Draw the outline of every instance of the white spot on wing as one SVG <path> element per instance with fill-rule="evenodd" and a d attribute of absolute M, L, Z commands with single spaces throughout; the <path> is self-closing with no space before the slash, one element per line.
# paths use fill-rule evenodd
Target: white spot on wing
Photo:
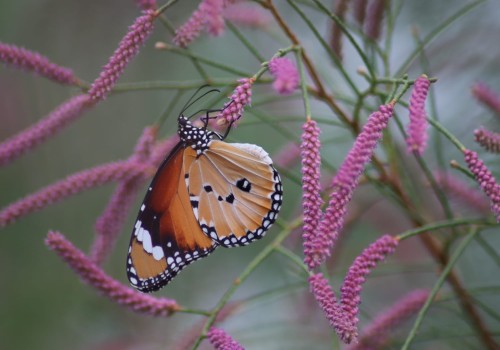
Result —
<path fill-rule="evenodd" d="M 136 235 L 137 236 L 137 240 L 140 242 L 142 242 L 144 237 L 144 232 L 145 230 L 141 227 L 136 231 L 138 231 Z"/>
<path fill-rule="evenodd" d="M 149 231 L 145 230 L 141 228 L 141 232 L 139 234 L 143 233 L 142 234 L 142 241 L 143 249 L 147 252 L 151 254 L 153 249 L 152 244 L 151 235 L 150 237 Z"/>
<path fill-rule="evenodd" d="M 152 250 L 153 257 L 157 260 L 161 260 L 164 256 L 164 254 L 163 249 L 159 246 L 154 246 Z"/>

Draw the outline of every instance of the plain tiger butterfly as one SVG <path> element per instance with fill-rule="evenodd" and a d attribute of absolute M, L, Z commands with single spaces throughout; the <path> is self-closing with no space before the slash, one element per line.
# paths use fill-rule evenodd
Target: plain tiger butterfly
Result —
<path fill-rule="evenodd" d="M 149 187 L 139 211 L 131 237 L 127 260 L 127 275 L 132 286 L 143 292 L 154 292 L 166 285 L 179 271 L 192 262 L 208 255 L 219 245 L 226 248 L 246 245 L 254 240 L 262 238 L 277 218 L 282 202 L 282 183 L 269 155 L 261 147 L 251 144 L 223 142 L 226 136 L 207 129 L 208 113 L 203 127 L 195 126 L 183 115 L 186 105 L 178 118 L 178 133 L 180 140 L 160 166 Z"/>

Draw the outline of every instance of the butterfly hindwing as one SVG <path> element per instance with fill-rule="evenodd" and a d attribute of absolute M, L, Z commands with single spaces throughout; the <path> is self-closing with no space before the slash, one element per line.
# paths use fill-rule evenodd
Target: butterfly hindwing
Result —
<path fill-rule="evenodd" d="M 186 168 L 188 172 L 186 183 L 195 215 L 204 233 L 219 244 L 225 247 L 231 247 L 245 245 L 255 239 L 261 238 L 275 221 L 282 203 L 282 187 L 281 180 L 268 155 L 261 147 L 249 144 L 226 143 L 221 141 L 213 140 L 207 150 L 201 156 L 197 157 L 195 152 L 186 152 L 185 157 L 190 165 Z"/>
<path fill-rule="evenodd" d="M 129 252 L 127 259 L 127 273 L 130 283 L 136 288 L 144 292 L 156 291 L 165 285 L 182 269 L 193 261 L 209 254 L 218 245 L 203 233 L 194 215 L 189 199 L 184 176 L 184 148 L 179 144 L 166 159 L 155 176 L 149 188 L 139 212 L 131 238 Z"/>

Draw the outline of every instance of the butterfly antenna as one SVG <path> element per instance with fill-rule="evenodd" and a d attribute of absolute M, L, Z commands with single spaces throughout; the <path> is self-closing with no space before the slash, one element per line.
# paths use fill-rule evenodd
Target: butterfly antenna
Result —
<path fill-rule="evenodd" d="M 197 115 L 198 115 L 203 112 L 206 112 L 206 116 L 201 118 L 204 123 L 205 123 L 205 127 L 207 126 L 209 118 L 210 119 L 214 119 L 217 117 L 211 117 L 210 118 L 209 113 L 217 112 L 221 112 L 223 110 L 219 109 L 202 109 L 192 114 L 188 117 L 185 119 L 190 119 Z"/>
<path fill-rule="evenodd" d="M 182 109 L 181 114 L 182 114 L 194 104 L 209 94 L 213 93 L 214 92 L 220 92 L 220 90 L 216 89 L 212 89 L 202 94 L 201 96 L 197 97 L 196 96 L 201 90 L 207 87 L 208 87 L 208 85 L 204 85 L 196 90 L 196 91 L 193 95 L 186 103 Z M 191 115 L 190 119 L 192 117 Z"/>
<path fill-rule="evenodd" d="M 209 86 L 210 85 L 207 84 L 200 86 L 193 94 L 188 100 L 182 108 L 181 113 L 182 113 L 188 108 L 189 108 L 191 102 L 196 95 L 203 89 Z"/>

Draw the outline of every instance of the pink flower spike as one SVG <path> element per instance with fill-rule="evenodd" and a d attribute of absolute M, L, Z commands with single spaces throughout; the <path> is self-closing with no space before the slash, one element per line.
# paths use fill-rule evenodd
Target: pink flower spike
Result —
<path fill-rule="evenodd" d="M 382 138 L 383 132 L 387 126 L 393 111 L 393 105 L 389 104 L 380 106 L 378 111 L 371 114 L 361 132 L 357 137 L 353 146 L 347 155 L 345 159 L 339 168 L 336 175 L 333 180 L 332 185 L 335 188 L 343 187 L 352 191 L 356 187 L 360 177 L 365 167 L 370 161 L 378 141 Z"/>
<path fill-rule="evenodd" d="M 409 293 L 402 298 L 398 300 L 388 309 L 377 315 L 374 319 L 364 330 L 359 340 L 359 343 L 348 348 L 348 350 L 363 350 L 382 349 L 386 348 L 389 342 L 389 338 L 396 328 L 403 322 L 417 313 L 425 303 L 429 295 L 429 290 L 416 290 Z"/>
<path fill-rule="evenodd" d="M 106 257 L 112 250 L 129 212 L 138 192 L 146 179 L 142 173 L 136 176 L 120 182 L 112 196 L 106 208 L 96 222 L 95 228 L 96 234 L 90 253 L 90 259 L 96 264 L 101 265 Z M 135 148 L 134 153 L 129 159 L 130 162 L 139 162 L 147 164 L 156 136 L 158 128 L 154 126 L 145 128 L 142 135 L 139 139 Z"/>
<path fill-rule="evenodd" d="M 158 132 L 158 128 L 157 124 L 152 126 L 147 126 L 143 131 L 134 148 L 134 152 L 130 159 L 136 161 L 140 162 L 144 162 L 148 161 L 154 146 Z"/>
<path fill-rule="evenodd" d="M 242 346 L 223 330 L 218 328 L 212 327 L 207 334 L 209 340 L 216 350 L 245 350 Z"/>
<path fill-rule="evenodd" d="M 251 88 L 256 79 L 252 78 L 244 78 L 238 80 L 239 84 L 235 89 L 233 93 L 230 98 L 230 102 L 225 103 L 223 110 L 217 115 L 218 124 L 225 124 L 234 123 L 242 117 L 245 105 L 250 105 L 251 101 L 252 92 Z"/>
<path fill-rule="evenodd" d="M 387 255 L 392 254 L 399 243 L 399 240 L 389 235 L 384 235 L 364 250 L 355 260 L 349 269 L 341 289 L 341 302 L 342 308 L 351 321 L 355 328 L 359 320 L 357 318 L 359 310 L 358 307 L 361 301 L 361 295 L 362 285 L 365 281 L 367 276 L 379 261 L 383 261 Z"/>
<path fill-rule="evenodd" d="M 262 10 L 261 8 L 248 3 L 242 2 L 238 2 L 225 8 L 223 12 L 223 17 L 228 20 L 238 25 L 242 26 L 246 26 L 252 28 L 262 28 L 267 26 L 271 22 L 271 18 L 268 13 Z"/>
<path fill-rule="evenodd" d="M 425 150 L 428 136 L 427 133 L 428 124 L 426 118 L 425 104 L 428 92 L 430 86 L 430 82 L 426 75 L 421 75 L 415 82 L 410 100 L 409 111 L 409 124 L 407 130 L 407 140 L 406 140 L 408 152 L 415 152 L 419 155 L 423 154 Z"/>
<path fill-rule="evenodd" d="M 474 84 L 472 88 L 472 93 L 477 100 L 482 103 L 496 113 L 496 114 L 500 115 L 500 94 L 494 91 L 488 86 L 485 83 L 479 82 Z"/>
<path fill-rule="evenodd" d="M 78 274 L 83 281 L 91 286 L 110 299 L 121 305 L 125 306 L 138 313 L 164 317 L 181 309 L 175 300 L 164 298 L 156 298 L 148 295 L 142 294 L 120 283 L 109 276 L 95 264 L 91 261 L 59 232 L 50 231 L 45 241 L 48 247 L 53 250 Z"/>
<path fill-rule="evenodd" d="M 206 29 L 208 33 L 214 36 L 218 36 L 222 34 L 225 28 L 223 13 L 224 8 L 228 5 L 228 2 L 223 0 L 203 0 L 198 7 L 192 14 L 188 21 L 177 29 L 173 41 L 176 45 L 185 48 L 195 39 L 199 36 L 202 31 Z"/>
<path fill-rule="evenodd" d="M 330 252 L 332 246 L 334 245 L 343 226 L 348 204 L 352 198 L 353 192 L 366 165 L 370 161 L 376 146 L 383 134 L 383 130 L 387 127 L 389 121 L 392 115 L 393 108 L 392 104 L 380 106 L 379 111 L 372 113 L 369 117 L 367 122 L 360 133 L 357 137 L 354 144 L 341 165 L 333 181 L 334 192 L 331 195 L 325 214 L 319 224 L 317 237 L 318 241 L 317 245 L 322 247 L 323 255 L 316 258 L 316 266 L 326 259 Z"/>
<path fill-rule="evenodd" d="M 299 73 L 296 67 L 293 62 L 289 59 L 285 57 L 277 57 L 270 60 L 269 65 L 269 70 L 275 79 L 273 83 L 273 87 L 279 94 L 286 95 L 290 94 L 296 90 L 298 86 L 299 82 Z"/>
<path fill-rule="evenodd" d="M 103 212 L 96 221 L 95 228 L 96 235 L 91 247 L 89 255 L 90 260 L 98 265 L 102 265 L 106 258 L 110 254 L 121 231 L 139 191 L 144 183 L 145 178 L 140 176 L 127 181 L 123 181 L 118 184 L 107 205 Z"/>
<path fill-rule="evenodd" d="M 297 163 L 300 158 L 301 150 L 299 146 L 294 142 L 290 142 L 283 146 L 277 154 L 273 156 L 275 166 L 285 169 L 289 169 L 293 167 Z"/>
<path fill-rule="evenodd" d="M 205 25 L 205 15 L 203 11 L 202 2 L 197 9 L 193 13 L 186 23 L 181 26 L 175 31 L 175 35 L 172 41 L 178 46 L 185 48 L 195 39 L 198 37 L 203 30 Z"/>
<path fill-rule="evenodd" d="M 320 169 L 321 163 L 319 134 L 320 130 L 317 124 L 314 120 L 309 120 L 304 124 L 303 129 L 301 148 L 302 168 L 302 189 L 303 223 L 303 234 L 305 262 L 311 270 L 320 264 L 325 253 L 324 251 L 323 240 L 317 237 L 318 233 L 318 226 L 322 215 L 321 206 L 323 202 L 320 193 L 321 189 L 320 180 Z"/>
<path fill-rule="evenodd" d="M 0 227 L 8 225 L 23 216 L 41 209 L 46 206 L 56 203 L 72 195 L 74 195 L 88 189 L 103 185 L 110 182 L 129 179 L 138 176 L 150 176 L 152 172 L 152 168 L 141 163 L 125 161 L 125 162 L 108 163 L 100 166 L 71 175 L 64 179 L 46 187 L 18 201 L 11 204 L 0 211 Z"/>
<path fill-rule="evenodd" d="M 149 161 L 152 166 L 158 168 L 179 141 L 179 137 L 178 137 L 177 133 L 167 139 L 158 141 L 154 146 L 151 152 L 150 160 Z"/>
<path fill-rule="evenodd" d="M 488 130 L 484 128 L 474 130 L 475 141 L 479 144 L 485 149 L 490 152 L 500 154 L 500 133 L 495 133 Z"/>
<path fill-rule="evenodd" d="M 144 14 L 136 19 L 133 25 L 129 27 L 129 31 L 120 42 L 118 47 L 110 58 L 108 62 L 103 68 L 98 78 L 93 83 L 88 93 L 94 100 L 104 100 L 114 86 L 116 82 L 123 72 L 128 64 L 138 53 L 140 49 L 153 31 L 153 22 L 156 15 L 154 10 L 146 10 Z"/>
<path fill-rule="evenodd" d="M 33 72 L 41 76 L 62 84 L 76 85 L 80 80 L 76 77 L 71 69 L 54 64 L 47 58 L 36 52 L 30 51 L 23 48 L 7 44 L 0 42 L 0 61 L 20 69 Z"/>
<path fill-rule="evenodd" d="M 12 161 L 41 143 L 61 130 L 68 124 L 80 116 L 85 110 L 93 105 L 89 95 L 84 94 L 73 97 L 59 106 L 46 117 L 18 134 L 7 139 L 0 144 L 0 167 Z"/>
<path fill-rule="evenodd" d="M 468 167 L 473 174 L 476 180 L 485 194 L 487 195 L 490 200 L 492 212 L 495 214 L 497 222 L 500 222 L 500 185 L 496 181 L 490 170 L 486 167 L 481 159 L 479 159 L 477 153 L 468 149 L 464 150 L 465 161 Z"/>
<path fill-rule="evenodd" d="M 486 213 L 490 210 L 487 198 L 475 188 L 471 188 L 468 184 L 456 177 L 448 173 L 438 172 L 434 174 L 436 182 L 443 190 L 447 192 L 459 201 L 465 204 L 481 213 Z"/>
<path fill-rule="evenodd" d="M 335 294 L 328 281 L 323 275 L 322 273 L 318 273 L 309 277 L 308 281 L 310 286 L 310 290 L 324 313 L 332 328 L 333 328 L 344 343 L 348 344 L 356 341 L 358 334 L 350 319 L 346 317 L 337 301 Z"/>
<path fill-rule="evenodd" d="M 205 14 L 205 17 L 207 32 L 213 36 L 220 36 L 224 32 L 225 26 L 223 15 L 224 4 L 224 0 L 204 0 L 201 5 Z"/>

